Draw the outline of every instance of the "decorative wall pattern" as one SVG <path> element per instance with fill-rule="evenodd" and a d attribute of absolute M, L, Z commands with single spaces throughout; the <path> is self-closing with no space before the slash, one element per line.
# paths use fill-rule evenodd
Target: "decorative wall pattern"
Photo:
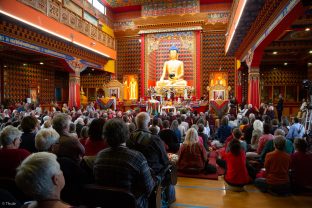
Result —
<path fill-rule="evenodd" d="M 302 80 L 306 79 L 307 75 L 307 71 L 302 71 L 298 72 L 298 70 L 288 70 L 278 69 L 274 69 L 272 70 L 261 70 L 260 73 L 260 80 L 263 86 L 294 86 L 301 85 L 302 81 Z"/>
<path fill-rule="evenodd" d="M 230 91 L 234 91 L 235 71 L 235 57 L 229 57 L 225 56 L 225 36 L 224 32 L 206 32 L 202 34 L 202 53 L 201 57 L 202 73 L 202 89 L 206 89 L 209 84 L 209 76 L 210 72 L 218 71 L 219 72 L 228 72 L 228 85 L 233 89 Z"/>
<path fill-rule="evenodd" d="M 36 88 L 40 104 L 41 103 L 49 103 L 54 100 L 55 80 L 55 76 L 54 71 L 45 69 L 41 67 L 34 65 L 30 65 L 24 66 L 20 64 L 9 64 L 4 70 L 4 99 L 7 99 L 14 103 L 17 102 L 23 102 L 28 97 L 30 97 L 30 88 Z"/>
<path fill-rule="evenodd" d="M 228 11 L 222 11 L 218 12 L 208 12 L 208 19 L 207 23 L 213 24 L 217 23 L 221 23 L 225 24 L 228 23 L 230 16 L 230 12 Z"/>
<path fill-rule="evenodd" d="M 142 16 L 161 16 L 179 14 L 192 13 L 196 13 L 200 12 L 200 4 L 199 0 L 179 0 L 181 1 L 161 2 L 156 2 L 147 3 L 142 6 Z"/>
<path fill-rule="evenodd" d="M 86 35 L 108 47 L 114 49 L 115 47 L 115 39 L 102 31 L 98 26 L 90 25 L 91 24 L 78 15 L 67 8 L 63 7 L 58 1 L 52 0 L 43 1 L 41 0 L 19 0 L 23 3 L 31 7 L 60 22 L 67 25 L 72 28 Z M 46 3 L 47 7 L 42 7 L 42 2 Z M 99 32 L 102 35 L 98 35 Z"/>
<path fill-rule="evenodd" d="M 138 37 L 132 37 L 130 38 L 125 38 L 117 39 L 117 70 L 116 68 L 117 74 L 117 80 L 121 82 L 123 81 L 123 76 L 129 74 L 137 74 L 138 76 L 138 83 L 139 83 L 141 83 L 141 47 L 140 38 Z M 140 84 L 139 85 L 139 93 L 140 91 Z"/>
<path fill-rule="evenodd" d="M 107 72 L 101 71 L 97 72 L 99 73 L 93 74 L 85 74 L 81 75 L 80 80 L 80 86 L 84 88 L 103 88 L 105 84 L 107 84 L 110 80 L 110 76 L 111 74 Z"/>
<path fill-rule="evenodd" d="M 118 21 L 114 22 L 113 25 L 115 31 L 125 30 L 129 29 L 133 29 L 132 30 L 137 28 L 132 20 L 131 20 L 125 19 L 127 20 Z"/>
<path fill-rule="evenodd" d="M 106 0 L 107 3 L 112 7 L 121 7 L 137 5 L 141 5 L 147 2 L 146 0 Z M 153 2 L 162 2 L 165 0 L 153 0 Z"/>
<path fill-rule="evenodd" d="M 145 67 L 146 75 L 149 81 L 158 81 L 162 75 L 163 70 L 163 66 L 166 61 L 170 60 L 169 55 L 169 48 L 174 45 L 179 49 L 178 54 L 178 60 L 183 61 L 184 65 L 184 78 L 188 83 L 188 85 L 195 85 L 196 63 L 196 56 L 195 35 L 193 31 L 186 32 L 159 33 L 151 34 L 146 34 L 146 41 L 145 45 L 146 49 L 145 58 Z"/>

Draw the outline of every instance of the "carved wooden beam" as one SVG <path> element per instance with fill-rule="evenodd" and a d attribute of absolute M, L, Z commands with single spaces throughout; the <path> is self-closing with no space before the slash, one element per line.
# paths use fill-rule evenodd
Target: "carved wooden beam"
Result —
<path fill-rule="evenodd" d="M 205 13 L 193 13 L 191 14 L 171 15 L 166 16 L 148 17 L 141 17 L 134 20 L 135 25 L 139 28 L 142 29 L 162 28 L 165 27 L 183 27 L 188 26 L 186 27 L 193 26 L 202 26 L 207 18 L 207 14 Z"/>

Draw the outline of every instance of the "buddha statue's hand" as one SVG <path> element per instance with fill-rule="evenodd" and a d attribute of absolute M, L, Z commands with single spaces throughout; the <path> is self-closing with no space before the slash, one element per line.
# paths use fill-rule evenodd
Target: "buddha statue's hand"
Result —
<path fill-rule="evenodd" d="M 175 79 L 176 77 L 174 73 L 170 73 L 169 76 L 170 79 Z"/>

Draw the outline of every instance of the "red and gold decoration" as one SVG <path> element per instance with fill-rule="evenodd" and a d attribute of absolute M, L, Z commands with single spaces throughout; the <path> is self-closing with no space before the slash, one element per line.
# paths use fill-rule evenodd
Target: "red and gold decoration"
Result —
<path fill-rule="evenodd" d="M 210 100 L 210 106 L 215 112 L 218 116 L 220 118 L 226 113 L 228 109 L 228 105 L 229 101 L 227 100 Z"/>
<path fill-rule="evenodd" d="M 124 95 L 123 99 L 126 100 L 137 100 L 138 98 L 138 75 L 134 74 L 135 75 L 124 75 L 123 79 L 124 89 Z"/>
<path fill-rule="evenodd" d="M 209 99 L 212 100 L 226 100 L 228 99 L 229 91 L 231 88 L 232 87 L 228 86 L 228 73 L 226 72 L 213 72 L 209 73 L 209 75 L 210 78 L 209 85 L 207 88 L 207 89 L 209 92 Z"/>

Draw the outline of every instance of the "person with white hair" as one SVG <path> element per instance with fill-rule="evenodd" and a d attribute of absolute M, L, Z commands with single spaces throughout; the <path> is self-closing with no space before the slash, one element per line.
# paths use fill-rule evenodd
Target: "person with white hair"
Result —
<path fill-rule="evenodd" d="M 126 146 L 130 148 L 138 151 L 142 153 L 146 158 L 149 166 L 151 170 L 153 176 L 161 175 L 165 174 L 163 172 L 169 164 L 169 160 L 163 143 L 158 135 L 153 135 L 148 129 L 148 124 L 150 120 L 150 116 L 146 112 L 142 112 L 137 115 L 135 119 L 137 128 L 130 136 L 130 137 L 126 142 Z"/>
<path fill-rule="evenodd" d="M 51 117 L 47 115 L 45 116 L 44 116 L 42 120 L 43 120 L 43 124 L 41 125 L 41 129 L 45 128 L 45 123 L 47 122 L 51 122 Z"/>
<path fill-rule="evenodd" d="M 274 109 L 275 108 L 271 105 L 272 106 L 269 106 L 266 112 L 266 115 L 270 117 L 271 120 L 273 120 L 275 116 Z"/>
<path fill-rule="evenodd" d="M 254 150 L 256 150 L 258 147 L 259 138 L 262 136 L 263 132 L 263 122 L 259 121 L 261 120 L 258 120 L 258 119 L 254 121 L 253 125 L 253 129 L 251 141 L 251 148 Z"/>
<path fill-rule="evenodd" d="M 56 159 L 56 155 L 51 153 L 43 152 L 39 152 L 31 155 L 23 161 L 21 165 L 17 169 L 17 173 L 15 179 L 17 186 L 24 192 L 29 195 L 33 197 L 36 201 L 31 202 L 28 207 L 33 207 L 42 208 L 51 207 L 66 208 L 71 206 L 61 201 L 60 196 L 61 191 L 65 184 L 63 173 L 60 168 L 60 166 Z"/>
<path fill-rule="evenodd" d="M 20 144 L 21 142 L 21 138 L 22 132 L 17 129 L 17 128 L 10 125 L 6 127 L 0 132 L 0 143 L 3 147 L 0 150 L 0 177 L 7 177 L 14 178 L 16 170 L 16 169 L 24 159 L 28 157 L 30 154 L 30 152 L 24 149 L 19 149 Z"/>
<path fill-rule="evenodd" d="M 52 126 L 60 135 L 60 136 L 64 135 L 68 135 L 69 133 L 70 125 L 71 121 L 69 116 L 67 114 L 63 113 L 57 113 L 53 118 L 52 122 Z"/>
<path fill-rule="evenodd" d="M 59 141 L 60 136 L 55 130 L 51 128 L 52 129 L 42 129 L 36 134 L 35 141 L 35 146 L 38 151 L 42 151 L 51 152 L 54 144 L 58 143 Z"/>
<path fill-rule="evenodd" d="M 267 142 L 263 149 L 261 153 L 260 159 L 263 163 L 264 162 L 266 155 L 270 152 L 274 151 L 274 146 L 273 141 L 275 140 L 271 140 Z M 286 139 L 284 150 L 284 151 L 290 155 L 291 154 L 294 152 L 294 148 L 293 144 L 290 140 Z M 274 131 L 274 137 L 278 136 L 282 136 L 285 137 L 285 131 L 279 128 Z"/>

